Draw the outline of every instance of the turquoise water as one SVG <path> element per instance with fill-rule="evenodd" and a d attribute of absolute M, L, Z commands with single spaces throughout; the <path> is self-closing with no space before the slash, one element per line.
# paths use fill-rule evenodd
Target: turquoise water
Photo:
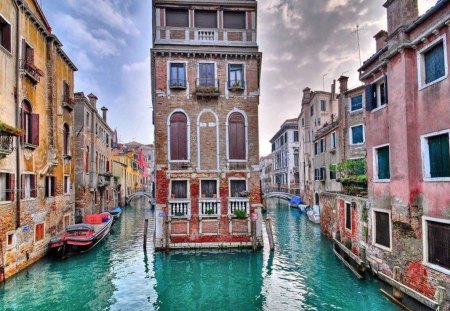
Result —
<path fill-rule="evenodd" d="M 94 250 L 84 255 L 63 260 L 46 258 L 8 280 L 0 290 L 0 310 L 216 310 L 387 310 L 399 310 L 379 293 L 380 284 L 375 280 L 357 280 L 334 255 L 330 243 L 320 235 L 320 228 L 287 206 L 283 201 L 274 200 L 270 202 L 268 215 L 272 217 L 276 248 L 273 254 L 266 250 L 255 253 L 248 251 L 196 251 L 161 253 L 154 253 L 150 244 L 145 254 L 142 247 L 143 223 L 144 216 L 152 214 L 143 200 L 125 209 L 120 221 L 114 225 L 112 234 Z"/>

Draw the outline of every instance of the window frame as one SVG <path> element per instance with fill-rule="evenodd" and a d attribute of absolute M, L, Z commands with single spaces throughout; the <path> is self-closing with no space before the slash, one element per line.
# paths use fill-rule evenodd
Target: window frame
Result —
<path fill-rule="evenodd" d="M 13 249 L 16 245 L 16 236 L 15 231 L 9 231 L 5 233 L 6 239 L 5 237 L 6 247 L 5 249 L 8 250 Z M 9 236 L 12 236 L 12 243 L 8 243 L 8 240 Z"/>
<path fill-rule="evenodd" d="M 356 146 L 365 144 L 365 127 L 363 123 L 359 123 L 361 124 L 356 124 L 352 126 L 350 126 L 349 137 L 350 146 L 351 145 Z M 358 143 L 354 143 L 353 140 L 353 128 L 360 127 L 358 126 L 362 126 L 363 140 L 362 142 Z"/>
<path fill-rule="evenodd" d="M 63 177 L 63 191 L 64 195 L 70 195 L 71 193 L 71 188 L 70 175 L 65 174 Z M 66 179 L 67 181 L 67 186 L 66 183 Z"/>
<path fill-rule="evenodd" d="M 200 199 L 220 199 L 220 195 L 219 188 L 220 180 L 217 178 L 199 178 L 199 191 Z M 202 183 L 206 181 L 215 181 L 216 183 L 216 197 L 203 197 L 202 188 Z"/>
<path fill-rule="evenodd" d="M 229 198 L 237 198 L 233 196 L 232 197 L 231 190 L 231 182 L 234 181 L 245 181 L 245 186 L 246 184 L 245 191 L 249 192 L 248 191 L 248 183 L 247 178 L 243 177 L 231 177 L 229 178 L 228 179 L 228 192 Z"/>
<path fill-rule="evenodd" d="M 393 240 L 392 235 L 392 218 L 391 211 L 386 209 L 376 208 L 372 208 L 372 245 L 373 245 L 383 250 L 391 252 L 392 250 L 392 244 Z M 389 218 L 389 230 L 390 246 L 389 248 L 383 245 L 376 243 L 376 212 L 381 213 L 387 213 Z"/>
<path fill-rule="evenodd" d="M 390 182 L 390 178 L 386 179 L 379 179 L 378 176 L 379 176 L 378 169 L 378 149 L 385 147 L 389 147 L 389 174 L 391 177 L 391 165 L 390 161 L 391 159 L 390 144 L 388 143 L 386 144 L 378 145 L 373 147 L 372 149 L 373 155 L 373 167 L 374 171 L 373 178 L 373 182 L 384 183 Z"/>
<path fill-rule="evenodd" d="M 344 201 L 344 209 L 345 207 L 344 214 L 344 226 L 346 231 L 352 232 L 353 227 L 352 220 L 352 206 L 351 202 L 347 201 Z M 347 221 L 348 217 L 347 212 L 347 206 L 351 207 L 350 208 L 350 228 L 347 227 Z"/>
<path fill-rule="evenodd" d="M 326 112 L 327 110 L 327 101 L 325 100 L 320 100 L 320 108 L 321 112 Z"/>
<path fill-rule="evenodd" d="M 168 115 L 167 122 L 167 153 L 168 151 L 167 156 L 169 163 L 189 163 L 191 160 L 191 147 L 190 149 L 191 141 L 191 128 L 189 115 L 182 109 L 175 109 Z M 170 148 L 171 140 L 170 136 L 171 134 L 170 129 L 171 125 L 171 121 L 170 121 L 173 114 L 175 114 L 176 113 L 182 113 L 186 116 L 187 120 L 187 159 L 181 160 L 172 160 L 171 157 L 171 146 Z"/>
<path fill-rule="evenodd" d="M 352 113 L 358 112 L 363 110 L 364 108 L 364 104 L 365 98 L 364 94 L 357 94 L 359 95 L 349 96 L 349 112 Z M 362 97 L 361 104 L 361 108 L 353 110 L 352 109 L 352 99 L 358 97 Z"/>
<path fill-rule="evenodd" d="M 434 270 L 441 272 L 445 274 L 450 275 L 450 270 L 436 264 L 428 262 L 428 226 L 427 222 L 429 221 L 441 223 L 448 224 L 450 225 L 450 219 L 446 219 L 427 216 L 422 216 L 422 221 L 423 243 L 423 257 L 422 264 Z"/>
<path fill-rule="evenodd" d="M 227 64 L 226 77 L 227 81 L 227 85 L 226 89 L 228 90 L 232 88 L 231 82 L 234 81 L 238 81 L 239 83 L 239 88 L 245 91 L 247 89 L 246 80 L 246 68 L 245 63 L 241 62 L 228 62 Z M 241 80 L 231 80 L 231 74 L 230 76 L 231 70 L 231 66 L 237 66 L 235 65 L 241 66 Z"/>
<path fill-rule="evenodd" d="M 34 225 L 34 238 L 33 240 L 35 244 L 38 243 L 43 243 L 41 242 L 45 241 L 45 232 L 46 226 L 45 222 L 41 222 Z M 42 239 L 38 240 L 36 240 L 36 230 L 37 226 L 40 226 L 38 225 L 43 225 L 43 235 Z"/>
<path fill-rule="evenodd" d="M 422 152 L 422 177 L 424 182 L 446 182 L 450 181 L 450 177 L 431 177 L 430 172 L 430 163 L 428 143 L 428 138 L 431 137 L 440 135 L 444 134 L 448 134 L 449 138 L 449 147 L 450 145 L 450 128 L 445 130 L 439 131 L 426 134 L 420 136 L 421 154 Z"/>
<path fill-rule="evenodd" d="M 178 88 L 187 89 L 188 87 L 188 80 L 187 65 L 187 61 L 170 61 L 167 63 L 168 67 L 168 72 L 167 76 L 168 80 L 167 82 L 168 88 L 167 88 L 169 95 L 170 93 L 169 89 L 174 88 Z M 181 64 L 182 65 L 184 72 L 184 77 L 183 79 L 184 85 L 181 86 L 177 85 L 173 85 L 171 81 L 175 79 L 172 78 L 172 65 L 179 65 Z M 178 80 L 180 80 L 179 77 Z M 178 69 L 177 72 L 178 74 Z"/>
<path fill-rule="evenodd" d="M 165 27 L 176 28 L 189 28 L 190 26 L 190 10 L 186 8 L 166 8 L 164 14 Z M 174 26 L 170 25 L 169 27 L 167 24 L 167 12 L 170 11 L 176 11 L 180 12 L 182 11 L 185 13 L 187 13 L 187 24 L 186 26 L 182 26 L 178 25 Z"/>
<path fill-rule="evenodd" d="M 248 156 L 249 152 L 248 147 L 248 118 L 246 113 L 242 110 L 235 108 L 232 110 L 227 114 L 225 128 L 226 126 L 226 150 L 227 162 L 236 163 L 244 163 L 248 162 Z M 229 120 L 230 116 L 234 113 L 240 113 L 244 118 L 244 123 L 245 145 L 245 159 L 230 159 L 230 149 L 229 128 Z"/>
<path fill-rule="evenodd" d="M 174 199 L 181 200 L 186 199 L 186 200 L 191 198 L 190 184 L 190 180 L 186 178 L 172 178 L 174 179 L 170 179 L 169 197 L 169 199 L 172 199 L 172 191 L 173 185 L 173 181 L 186 181 L 186 188 L 187 186 L 186 192 L 187 198 L 173 198 Z"/>
<path fill-rule="evenodd" d="M 446 34 L 442 34 L 431 42 L 426 45 L 420 49 L 417 53 L 417 66 L 418 86 L 418 90 L 420 91 L 432 85 L 440 82 L 448 77 L 448 72 L 449 70 L 447 50 L 448 49 L 447 42 Z M 426 77 L 425 72 L 426 71 L 425 64 L 425 53 L 430 50 L 441 42 L 443 43 L 444 61 L 444 65 L 445 75 L 435 80 L 428 83 L 425 82 Z"/>
<path fill-rule="evenodd" d="M 12 55 L 13 45 L 12 38 L 13 40 L 13 32 L 12 27 L 13 29 L 12 23 L 7 19 L 6 19 L 4 15 L 0 14 L 0 20 L 2 20 L 5 25 L 6 23 L 9 27 L 9 49 L 2 44 L 2 42 L 0 42 L 0 46 L 2 50 L 3 50 L 10 55 Z M 2 29 L 3 28 L 0 28 L 0 32 Z"/>
<path fill-rule="evenodd" d="M 335 138 L 337 138 L 336 131 L 333 131 L 330 135 L 331 140 L 330 142 L 331 146 L 330 150 L 336 150 L 337 143 L 337 139 Z"/>

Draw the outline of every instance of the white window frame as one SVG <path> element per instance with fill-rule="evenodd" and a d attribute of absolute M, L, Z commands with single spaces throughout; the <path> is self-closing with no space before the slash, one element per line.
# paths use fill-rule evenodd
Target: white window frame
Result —
<path fill-rule="evenodd" d="M 191 198 L 190 187 L 190 180 L 186 178 L 172 178 L 174 179 L 170 179 L 169 199 L 172 199 L 172 182 L 175 181 L 186 181 L 187 183 L 187 198 L 176 198 L 179 199 L 189 199 Z"/>
<path fill-rule="evenodd" d="M 191 147 L 190 149 L 191 141 L 191 128 L 189 115 L 182 109 L 175 109 L 168 115 L 167 122 L 167 134 L 168 132 L 167 139 L 167 156 L 169 163 L 189 163 L 191 160 Z M 185 115 L 187 119 L 187 159 L 185 160 L 173 160 L 171 159 L 170 146 L 170 120 L 172 115 L 178 112 L 182 112 L 180 113 L 186 114 Z"/>
<path fill-rule="evenodd" d="M 361 124 L 356 124 L 350 127 L 349 136 L 350 145 L 356 145 L 356 146 L 365 144 L 365 128 L 364 124 L 360 123 Z M 359 143 L 354 143 L 353 140 L 353 128 L 360 127 L 358 126 L 362 126 L 363 134 L 363 142 Z"/>
<path fill-rule="evenodd" d="M 350 113 L 354 113 L 362 111 L 364 109 L 365 103 L 364 93 L 360 94 L 354 95 L 353 96 L 349 96 L 348 101 L 349 108 L 348 109 Z M 363 97 L 362 98 L 362 107 L 360 109 L 352 110 L 352 99 L 359 96 Z"/>
<path fill-rule="evenodd" d="M 391 252 L 392 250 L 392 241 L 393 243 L 392 234 L 392 222 L 391 211 L 386 209 L 373 208 L 372 211 L 372 245 L 373 245 L 383 250 Z M 383 245 L 377 244 L 376 241 L 376 218 L 375 213 L 378 212 L 387 213 L 389 216 L 389 228 L 390 242 L 390 246 L 389 248 Z"/>
<path fill-rule="evenodd" d="M 420 91 L 434 84 L 446 79 L 448 76 L 448 64 L 447 47 L 448 49 L 447 43 L 446 34 L 443 34 L 425 46 L 417 52 L 417 59 L 418 81 L 418 87 L 419 91 Z M 424 54 L 441 42 L 443 43 L 444 57 L 445 75 L 427 84 L 425 82 L 425 59 Z"/>
<path fill-rule="evenodd" d="M 428 182 L 446 182 L 450 181 L 450 177 L 431 177 L 430 172 L 430 164 L 428 144 L 428 138 L 431 137 L 443 134 L 448 134 L 449 136 L 449 145 L 450 143 L 450 129 L 446 129 L 446 130 L 439 131 L 422 135 L 421 134 L 420 139 L 422 158 L 422 171 L 423 181 Z"/>
<path fill-rule="evenodd" d="M 5 200 L 0 200 L 0 203 L 8 203 L 12 202 L 11 200 L 7 200 L 7 191 L 8 187 L 9 187 L 7 178 L 6 177 L 7 174 L 11 174 L 10 172 L 4 171 L 0 171 L 0 175 L 5 175 L 5 187 L 4 189 L 0 187 L 0 192 L 4 192 Z"/>
<path fill-rule="evenodd" d="M 246 190 L 248 193 L 248 183 L 247 178 L 243 177 L 230 177 L 228 180 L 228 191 L 229 197 L 234 198 L 231 194 L 231 181 L 245 181 L 246 185 Z"/>
<path fill-rule="evenodd" d="M 385 83 L 385 79 L 385 75 L 382 75 L 379 77 L 374 81 L 373 81 L 372 85 L 375 84 L 376 88 L 375 90 L 376 94 L 376 107 L 371 110 L 371 114 L 372 113 L 385 108 L 388 106 L 388 101 L 386 101 L 386 103 L 382 105 L 381 105 L 380 86 L 383 83 Z M 388 91 L 385 84 L 385 90 L 387 96 Z"/>
<path fill-rule="evenodd" d="M 67 213 L 63 215 L 63 229 L 65 230 L 67 227 L 68 226 L 70 225 L 71 219 L 71 213 Z M 65 219 L 68 215 L 69 219 L 69 223 L 67 224 L 65 223 Z"/>
<path fill-rule="evenodd" d="M 15 231 L 9 231 L 5 233 L 6 241 L 6 250 L 9 250 L 15 247 L 16 242 L 16 238 Z M 13 238 L 13 242 L 10 244 L 8 244 L 8 238 L 11 234 Z"/>
<path fill-rule="evenodd" d="M 186 83 L 186 87 L 185 94 L 188 99 L 189 97 L 190 92 L 189 90 L 188 69 L 188 61 L 177 61 L 173 60 L 175 61 L 168 61 L 167 64 L 167 86 L 166 84 L 167 95 L 170 96 L 171 94 L 170 82 L 171 76 L 171 65 L 174 64 L 184 64 L 185 76 Z"/>
<path fill-rule="evenodd" d="M 218 178 L 199 178 L 199 189 L 200 199 L 202 199 L 202 189 L 201 184 L 203 181 L 207 181 L 214 180 L 216 181 L 216 198 L 219 199 L 220 199 L 220 195 L 219 188 L 220 179 Z"/>
<path fill-rule="evenodd" d="M 4 46 L 0 44 L 0 47 L 2 50 L 10 55 L 12 55 L 13 47 L 13 39 L 12 41 L 13 33 L 13 26 L 11 22 L 7 19 L 3 16 L 5 15 L 0 14 L 0 18 L 4 20 L 4 22 L 8 24 L 10 27 L 10 37 L 11 51 L 7 50 Z"/>
<path fill-rule="evenodd" d="M 34 225 L 34 231 L 33 236 L 34 234 L 34 240 L 33 238 L 34 243 L 43 243 L 41 242 L 45 241 L 45 234 L 46 224 L 45 222 L 41 222 Z M 42 224 L 44 225 L 44 229 L 43 230 L 44 234 L 42 240 L 36 241 L 36 227 Z"/>
<path fill-rule="evenodd" d="M 450 270 L 447 269 L 438 265 L 431 263 L 428 260 L 428 230 L 427 226 L 428 226 L 427 222 L 430 221 L 442 223 L 450 225 L 450 219 L 445 219 L 426 216 L 422 216 L 423 248 L 423 264 L 426 266 L 443 273 L 449 275 L 450 275 Z"/>
<path fill-rule="evenodd" d="M 335 138 L 337 138 L 336 131 L 333 131 L 330 136 L 331 138 L 331 143 L 330 150 L 335 150 L 336 148 L 337 143 L 337 139 Z"/>
<path fill-rule="evenodd" d="M 389 162 L 390 176 L 391 174 L 391 165 L 390 161 L 391 159 L 391 155 L 390 144 L 388 143 L 386 144 L 378 145 L 373 147 L 372 149 L 373 157 L 373 166 L 374 174 L 373 181 L 376 182 L 381 183 L 385 183 L 390 182 L 390 178 L 388 179 L 379 179 L 378 176 L 378 149 L 388 146 L 389 148 Z"/>
<path fill-rule="evenodd" d="M 352 206 L 351 202 L 347 201 L 344 201 L 344 209 L 345 207 L 344 214 L 344 227 L 346 231 L 351 232 L 352 232 L 353 227 L 352 222 Z M 347 205 L 351 206 L 350 207 L 350 228 L 347 228 L 346 224 L 347 222 Z"/>
<path fill-rule="evenodd" d="M 66 181 L 66 177 L 67 179 L 67 183 L 68 181 L 67 188 L 67 193 L 65 190 L 64 193 L 64 195 L 70 195 L 71 192 L 70 189 L 71 191 L 70 187 L 71 189 L 70 175 L 64 175 L 63 178 L 63 190 L 64 190 Z"/>
<path fill-rule="evenodd" d="M 237 62 L 231 61 L 226 63 L 226 78 L 225 93 L 225 97 L 228 98 L 230 93 L 228 89 L 229 75 L 229 69 L 230 65 L 242 65 L 242 69 L 243 71 L 242 73 L 243 77 L 242 77 L 244 84 L 244 89 L 243 94 L 245 98 L 247 95 L 247 89 L 246 64 L 243 62 Z"/>

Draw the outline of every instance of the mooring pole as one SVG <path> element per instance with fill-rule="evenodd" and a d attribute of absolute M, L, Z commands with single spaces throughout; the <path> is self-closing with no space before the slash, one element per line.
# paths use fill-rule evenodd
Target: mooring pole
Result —
<path fill-rule="evenodd" d="M 148 223 L 148 218 L 146 218 L 144 224 L 144 239 L 143 243 L 144 249 L 146 249 L 147 243 L 147 239 Z"/>

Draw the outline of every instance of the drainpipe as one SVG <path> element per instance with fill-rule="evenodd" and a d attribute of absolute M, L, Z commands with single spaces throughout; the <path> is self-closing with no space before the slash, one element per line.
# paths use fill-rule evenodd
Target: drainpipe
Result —
<path fill-rule="evenodd" d="M 16 1 L 13 1 L 16 7 L 16 63 L 16 88 L 15 97 L 16 101 L 15 118 L 15 127 L 18 128 L 20 124 L 19 125 L 20 116 L 20 90 L 19 86 L 20 82 L 20 60 L 19 56 L 20 44 L 20 9 Z M 16 213 L 15 217 L 16 223 L 16 229 L 21 226 L 20 215 L 20 195 L 19 190 L 21 186 L 20 175 L 20 144 L 21 142 L 19 137 L 16 137 L 16 189 L 17 189 L 15 197 L 16 201 Z"/>

